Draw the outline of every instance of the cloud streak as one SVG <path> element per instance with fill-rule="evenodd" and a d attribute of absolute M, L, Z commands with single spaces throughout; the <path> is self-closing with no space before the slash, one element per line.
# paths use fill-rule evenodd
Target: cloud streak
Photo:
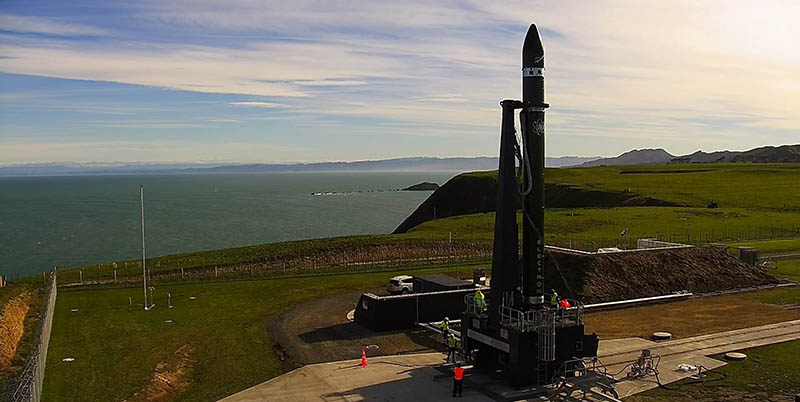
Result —
<path fill-rule="evenodd" d="M 283 105 L 276 103 L 267 102 L 253 101 L 239 101 L 235 102 L 229 102 L 230 105 L 239 106 L 251 107 L 268 108 L 273 108 L 280 107 Z"/>
<path fill-rule="evenodd" d="M 21 33 L 30 33 L 60 36 L 100 36 L 109 33 L 105 30 L 85 25 L 66 22 L 45 18 L 6 14 L 0 14 L 0 30 L 5 31 Z"/>
<path fill-rule="evenodd" d="M 126 6 L 125 11 L 144 26 L 135 35 L 125 29 L 97 28 L 65 19 L 34 18 L 32 29 L 59 37 L 26 37 L 0 36 L 0 72 L 134 85 L 195 94 L 237 108 L 214 122 L 261 122 L 263 130 L 301 130 L 295 121 L 309 112 L 336 121 L 342 136 L 372 131 L 377 140 L 352 158 L 372 158 L 394 136 L 412 132 L 373 129 L 387 123 L 414 128 L 413 134 L 448 139 L 455 133 L 483 140 L 474 143 L 473 155 L 496 154 L 495 136 L 499 122 L 499 99 L 519 97 L 519 51 L 527 24 L 535 19 L 545 35 L 549 113 L 549 154 L 574 154 L 576 142 L 586 154 L 619 153 L 632 146 L 630 141 L 670 147 L 673 153 L 692 152 L 696 147 L 729 148 L 728 140 L 747 146 L 775 142 L 800 129 L 800 50 L 798 46 L 800 5 L 791 1 L 774 0 L 759 8 L 745 1 L 678 1 L 660 5 L 628 0 L 612 0 L 604 3 L 523 1 L 497 2 L 415 2 L 408 4 L 359 0 L 343 3 L 321 3 L 314 1 L 273 2 L 143 1 Z M 112 40 L 74 41 L 68 35 L 101 35 L 112 32 Z M 20 27 L 27 17 L 8 15 L 12 26 Z M 159 37 L 141 37 L 142 30 L 157 32 Z"/>

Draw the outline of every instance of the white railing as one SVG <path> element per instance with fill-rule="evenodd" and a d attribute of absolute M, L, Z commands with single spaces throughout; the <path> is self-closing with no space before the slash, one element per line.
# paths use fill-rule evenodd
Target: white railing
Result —
<path fill-rule="evenodd" d="M 545 321 L 549 322 L 555 320 L 554 326 L 566 325 L 573 321 L 577 324 L 582 323 L 582 314 L 584 306 L 580 301 L 568 299 L 570 306 L 568 309 L 547 307 L 536 310 L 520 310 L 507 306 L 501 306 L 500 310 L 501 322 L 505 325 L 512 327 L 524 332 L 534 331 L 538 329 Z"/>
<path fill-rule="evenodd" d="M 36 347 L 30 356 L 17 382 L 17 385 L 10 402 L 39 402 L 41 398 L 50 335 L 54 313 L 55 303 L 57 295 L 57 286 L 55 273 L 51 273 L 51 280 L 48 291 L 48 299 L 43 312 L 44 319 L 43 321 L 39 340 Z"/>

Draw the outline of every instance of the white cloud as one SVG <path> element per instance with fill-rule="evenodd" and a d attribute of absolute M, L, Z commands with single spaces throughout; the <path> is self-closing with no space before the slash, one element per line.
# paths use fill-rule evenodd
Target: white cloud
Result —
<path fill-rule="evenodd" d="M 241 35 L 242 39 L 226 46 L 210 40 L 208 45 L 142 43 L 132 40 L 106 45 L 64 40 L 30 39 L 23 44 L 0 39 L 0 72 L 116 82 L 198 92 L 261 96 L 252 101 L 230 102 L 234 106 L 284 108 L 285 115 L 245 119 L 266 121 L 295 119 L 304 109 L 323 116 L 352 116 L 433 127 L 448 124 L 452 129 L 437 127 L 429 132 L 458 132 L 458 127 L 469 127 L 468 135 L 495 135 L 501 115 L 497 101 L 519 97 L 519 54 L 525 26 L 533 19 L 545 33 L 549 138 L 570 137 L 646 138 L 650 143 L 671 142 L 692 151 L 698 137 L 712 138 L 726 148 L 725 139 L 738 140 L 748 133 L 754 141 L 768 142 L 769 130 L 800 130 L 800 86 L 800 43 L 799 2 L 773 0 L 760 7 L 746 1 L 677 1 L 663 4 L 630 0 L 610 0 L 606 2 L 476 1 L 468 6 L 450 1 L 401 3 L 366 1 L 335 3 L 299 0 L 289 3 L 234 0 L 222 4 L 211 0 L 159 1 L 135 3 L 133 14 L 154 29 L 167 27 L 186 33 L 200 32 L 212 36 Z M 576 152 L 566 148 L 550 154 Z M 378 131 L 376 135 L 392 135 L 392 131 Z"/>
<path fill-rule="evenodd" d="M 422 99 L 426 101 L 436 102 L 459 103 L 464 103 L 468 100 L 458 95 L 441 95 L 439 96 L 432 96 L 428 98 Z"/>
<path fill-rule="evenodd" d="M 108 33 L 104 30 L 89 26 L 78 24 L 63 22 L 57 20 L 44 18 L 7 14 L 0 14 L 0 29 L 6 31 L 24 33 L 33 33 L 64 36 L 100 36 Z"/>
<path fill-rule="evenodd" d="M 230 105 L 239 106 L 254 107 L 267 108 L 271 108 L 282 107 L 283 105 L 276 103 L 267 102 L 253 101 L 240 101 L 236 102 L 229 102 Z"/>
<path fill-rule="evenodd" d="M 323 86 L 321 87 L 330 86 L 354 86 L 367 85 L 367 82 L 363 81 L 351 80 L 306 80 L 302 81 L 295 81 L 296 84 L 304 86 Z"/>

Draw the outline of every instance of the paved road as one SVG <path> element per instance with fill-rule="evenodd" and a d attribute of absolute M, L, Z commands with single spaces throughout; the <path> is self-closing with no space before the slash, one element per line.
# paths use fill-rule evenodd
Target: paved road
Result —
<path fill-rule="evenodd" d="M 223 399 L 224 402 L 288 401 L 407 401 L 422 402 L 448 399 L 452 382 L 438 370 L 444 359 L 441 353 L 387 356 L 370 359 L 369 367 L 359 367 L 359 359 L 306 366 Z M 663 356 L 659 367 L 661 382 L 667 383 L 687 377 L 692 374 L 676 371 L 678 364 L 702 365 L 711 369 L 727 364 L 707 356 L 732 351 L 800 339 L 800 320 L 657 343 L 639 338 L 631 338 L 601 341 L 599 355 L 611 374 L 619 371 L 638 357 L 643 348 Z M 525 399 L 520 390 L 514 390 L 499 382 L 483 378 L 475 372 L 467 377 L 462 402 L 488 402 L 502 400 L 542 400 L 541 398 Z M 646 381 L 623 381 L 616 387 L 622 398 L 657 386 L 651 378 Z M 625 370 L 618 376 L 625 377 Z"/>

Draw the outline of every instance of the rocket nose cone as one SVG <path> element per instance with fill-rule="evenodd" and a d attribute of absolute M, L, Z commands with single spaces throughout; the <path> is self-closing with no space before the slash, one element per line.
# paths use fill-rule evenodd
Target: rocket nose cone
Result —
<path fill-rule="evenodd" d="M 525 38 L 522 53 L 522 67 L 544 67 L 544 51 L 539 32 L 535 24 L 531 24 Z"/>

